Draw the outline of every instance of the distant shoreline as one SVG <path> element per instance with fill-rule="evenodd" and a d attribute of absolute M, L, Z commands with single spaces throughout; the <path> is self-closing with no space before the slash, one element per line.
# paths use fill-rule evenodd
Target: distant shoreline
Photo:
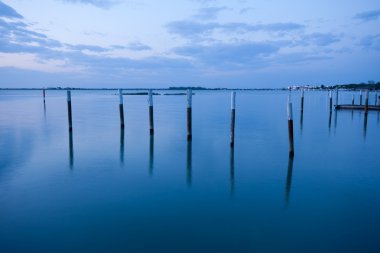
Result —
<path fill-rule="evenodd" d="M 182 87 L 156 88 L 87 88 L 65 87 L 57 87 L 35 88 L 0 88 L 0 90 L 81 90 L 88 91 L 92 90 L 97 91 L 113 91 L 121 89 L 127 91 L 145 91 L 150 90 L 173 91 L 183 91 L 188 89 L 192 89 L 194 91 L 273 91 L 296 90 L 332 90 L 337 88 L 341 89 L 350 90 L 380 90 L 380 82 L 375 83 L 371 83 L 365 84 L 366 83 L 356 84 L 347 84 L 328 86 L 321 85 L 319 86 L 313 86 L 309 85 L 303 86 L 290 86 L 286 88 L 218 88 L 196 87 Z"/>

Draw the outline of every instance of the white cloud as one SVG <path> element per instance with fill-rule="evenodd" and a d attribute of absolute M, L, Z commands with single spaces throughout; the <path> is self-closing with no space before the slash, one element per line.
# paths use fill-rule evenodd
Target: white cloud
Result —
<path fill-rule="evenodd" d="M 31 70 L 49 73 L 79 73 L 84 71 L 84 67 L 74 66 L 67 60 L 63 60 L 49 59 L 48 60 L 39 58 L 37 55 L 29 53 L 0 53 L 0 67 L 10 67 L 27 70 Z"/>

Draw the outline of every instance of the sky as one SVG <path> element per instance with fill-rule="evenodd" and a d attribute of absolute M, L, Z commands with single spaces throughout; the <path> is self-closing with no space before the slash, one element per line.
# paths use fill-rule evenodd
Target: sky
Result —
<path fill-rule="evenodd" d="M 323 0 L 315 1 L 293 0 L 94 0 L 0 0 L 0 88 L 40 87 L 127 88 L 163 88 L 173 86 L 190 86 L 244 88 L 275 88 L 293 85 L 328 85 L 380 81 L 380 0 Z"/>

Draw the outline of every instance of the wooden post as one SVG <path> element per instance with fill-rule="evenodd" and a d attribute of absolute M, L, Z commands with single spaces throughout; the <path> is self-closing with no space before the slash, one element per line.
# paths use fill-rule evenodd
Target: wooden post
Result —
<path fill-rule="evenodd" d="M 368 89 L 365 94 L 365 108 L 364 106 L 365 115 L 369 114 L 368 113 L 368 106 L 369 94 Z"/>
<path fill-rule="evenodd" d="M 379 95 L 377 102 L 378 100 L 377 105 L 380 106 L 380 97 Z"/>
<path fill-rule="evenodd" d="M 338 104 L 339 93 L 339 89 L 337 87 L 336 89 L 336 99 L 335 103 L 336 107 Z"/>
<path fill-rule="evenodd" d="M 234 91 L 232 92 L 231 93 L 231 121 L 230 138 L 230 146 L 233 147 L 234 145 L 234 139 L 235 121 L 235 102 L 236 92 Z"/>
<path fill-rule="evenodd" d="M 187 94 L 187 140 L 191 140 L 192 138 L 192 90 L 190 89 L 188 89 Z"/>
<path fill-rule="evenodd" d="M 149 123 L 150 135 L 153 135 L 154 133 L 154 128 L 153 111 L 153 99 L 152 90 L 149 90 L 148 93 L 148 97 L 149 113 Z"/>
<path fill-rule="evenodd" d="M 294 157 L 294 146 L 293 129 L 293 120 L 292 107 L 292 103 L 289 95 L 287 110 L 288 122 L 288 126 L 289 144 L 289 148 L 290 146 L 289 153 L 289 157 Z"/>
<path fill-rule="evenodd" d="M 354 95 L 352 95 L 352 105 L 354 105 Z"/>
<path fill-rule="evenodd" d="M 72 129 L 72 113 L 71 98 L 71 91 L 69 90 L 67 90 L 67 100 L 68 112 L 68 116 L 69 130 L 71 133 Z"/>
<path fill-rule="evenodd" d="M 377 90 L 375 93 L 375 99 L 374 104 L 375 106 L 379 104 L 376 103 L 378 102 L 377 95 Z"/>
<path fill-rule="evenodd" d="M 359 103 L 361 106 L 362 104 L 362 92 L 360 89 Z"/>
<path fill-rule="evenodd" d="M 301 93 L 301 114 L 303 112 L 304 106 L 304 90 L 302 90 Z"/>
<path fill-rule="evenodd" d="M 124 115 L 123 102 L 123 98 L 122 89 L 119 89 L 119 106 L 120 120 L 121 128 L 124 128 Z"/>
<path fill-rule="evenodd" d="M 329 94 L 329 107 L 331 113 L 332 110 L 332 92 L 330 89 Z"/>
<path fill-rule="evenodd" d="M 43 90 L 43 101 L 45 105 L 45 99 L 46 93 L 45 95 L 46 91 L 45 93 L 45 87 Z"/>

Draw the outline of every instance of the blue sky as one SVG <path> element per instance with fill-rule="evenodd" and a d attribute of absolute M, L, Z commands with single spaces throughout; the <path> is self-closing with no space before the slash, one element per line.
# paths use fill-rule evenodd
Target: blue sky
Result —
<path fill-rule="evenodd" d="M 13 0 L 0 2 L 0 87 L 42 87 L 46 86 L 81 87 L 152 87 L 189 86 L 258 88 L 263 87 L 284 87 L 294 84 L 337 84 L 380 80 L 380 4 L 378 0 L 347 1 L 261 0 L 177 0 L 140 0 Z"/>

